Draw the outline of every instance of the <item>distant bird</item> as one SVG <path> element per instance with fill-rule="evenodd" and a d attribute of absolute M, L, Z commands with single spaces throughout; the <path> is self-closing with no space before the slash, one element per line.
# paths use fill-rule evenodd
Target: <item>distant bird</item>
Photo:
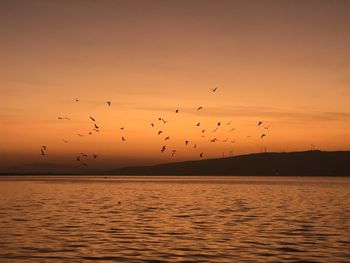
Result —
<path fill-rule="evenodd" d="M 96 159 L 98 156 L 99 155 L 93 154 L 93 157 Z"/>
<path fill-rule="evenodd" d="M 99 129 L 99 125 L 98 127 L 96 124 L 94 125 L 96 129 Z"/>
<path fill-rule="evenodd" d="M 210 142 L 215 142 L 219 139 L 215 138 L 213 139 L 211 139 Z"/>
<path fill-rule="evenodd" d="M 176 150 L 172 150 L 172 155 L 171 153 L 172 158 L 176 153 Z"/>
<path fill-rule="evenodd" d="M 217 87 L 213 88 L 211 88 L 212 92 L 217 92 L 215 91 L 219 88 Z"/>
<path fill-rule="evenodd" d="M 94 118 L 90 116 L 90 118 L 93 122 L 94 121 L 96 120 Z"/>
<path fill-rule="evenodd" d="M 80 156 L 78 156 L 77 159 L 77 161 L 80 161 Z"/>
<path fill-rule="evenodd" d="M 111 106 L 111 102 L 109 101 L 105 102 L 109 105 L 107 106 Z"/>
<path fill-rule="evenodd" d="M 159 135 L 163 132 L 161 131 L 159 131 L 158 134 Z"/>
<path fill-rule="evenodd" d="M 124 126 L 119 128 L 122 130 L 126 129 L 125 128 Z"/>
<path fill-rule="evenodd" d="M 196 126 L 200 126 L 200 122 L 199 121 L 196 125 Z"/>
<path fill-rule="evenodd" d="M 262 125 L 262 122 L 260 120 L 258 123 L 258 126 Z"/>
<path fill-rule="evenodd" d="M 176 109 L 175 113 L 179 113 L 179 109 Z"/>
<path fill-rule="evenodd" d="M 211 132 L 216 132 L 217 131 L 219 127 L 218 126 Z"/>
<path fill-rule="evenodd" d="M 41 155 L 44 156 L 45 154 L 44 149 L 41 149 Z"/>
<path fill-rule="evenodd" d="M 47 149 L 48 148 L 44 145 L 40 147 L 42 148 L 42 149 L 46 151 Z"/>
<path fill-rule="evenodd" d="M 193 148 L 197 148 L 197 146 L 198 145 L 194 144 Z"/>
<path fill-rule="evenodd" d="M 161 120 L 162 120 L 165 125 L 168 121 L 166 121 L 166 120 L 162 118 Z"/>
<path fill-rule="evenodd" d="M 161 150 L 162 154 L 166 149 L 166 146 L 163 146 Z"/>
<path fill-rule="evenodd" d="M 262 134 L 261 137 L 262 140 L 266 135 L 267 134 Z"/>
<path fill-rule="evenodd" d="M 76 100 L 74 101 L 79 102 L 79 99 L 77 98 L 74 99 Z"/>
<path fill-rule="evenodd" d="M 203 129 L 202 132 L 203 133 L 207 130 Z"/>
<path fill-rule="evenodd" d="M 186 140 L 185 143 L 186 147 L 188 145 L 189 141 Z"/>
<path fill-rule="evenodd" d="M 227 123 L 226 124 L 226 125 L 230 125 L 232 122 L 232 120 Z"/>
<path fill-rule="evenodd" d="M 153 127 L 154 127 L 154 124 L 153 123 L 149 124 Z"/>
<path fill-rule="evenodd" d="M 197 111 L 202 109 L 204 108 L 200 106 L 200 107 L 197 108 Z"/>
<path fill-rule="evenodd" d="M 88 156 L 86 154 L 82 153 L 81 152 L 81 156 L 87 158 Z"/>
<path fill-rule="evenodd" d="M 63 139 L 64 144 L 65 143 L 68 143 L 70 141 Z"/>
<path fill-rule="evenodd" d="M 165 139 L 165 140 L 169 140 L 169 136 L 168 135 Z"/>
<path fill-rule="evenodd" d="M 163 119 L 159 117 L 158 120 L 161 121 Z"/>
<path fill-rule="evenodd" d="M 217 125 L 218 127 L 221 126 L 221 122 L 218 122 Z"/>
<path fill-rule="evenodd" d="M 122 141 L 125 141 L 126 140 L 123 136 L 121 137 Z"/>
<path fill-rule="evenodd" d="M 65 120 L 63 119 L 68 120 L 72 120 L 70 118 L 66 117 L 58 117 L 59 120 Z"/>
<path fill-rule="evenodd" d="M 89 135 L 92 135 L 92 132 L 89 132 Z"/>
<path fill-rule="evenodd" d="M 99 132 L 99 130 L 95 128 L 93 130 L 97 132 Z"/>
<path fill-rule="evenodd" d="M 200 155 L 201 159 L 203 156 L 203 152 L 201 152 Z"/>

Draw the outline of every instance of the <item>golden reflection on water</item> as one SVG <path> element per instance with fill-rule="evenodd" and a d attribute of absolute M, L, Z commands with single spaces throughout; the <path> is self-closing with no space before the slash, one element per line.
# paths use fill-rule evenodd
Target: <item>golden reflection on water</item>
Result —
<path fill-rule="evenodd" d="M 26 259 L 33 262 L 94 260 L 110 262 L 152 262 L 156 261 L 167 262 L 233 262 L 250 260 L 255 261 L 350 261 L 350 178 L 247 177 L 0 177 L 0 261 L 22 261 Z"/>

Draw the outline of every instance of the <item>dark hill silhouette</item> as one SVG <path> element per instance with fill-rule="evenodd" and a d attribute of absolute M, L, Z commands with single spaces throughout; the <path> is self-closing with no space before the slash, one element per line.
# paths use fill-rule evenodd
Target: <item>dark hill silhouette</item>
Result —
<path fill-rule="evenodd" d="M 29 174 L 47 175 L 52 174 L 83 174 L 87 172 L 83 167 L 78 166 L 61 164 L 51 163 L 33 163 L 29 164 L 25 164 L 11 167 L 5 169 L 0 173 L 5 174 L 18 174 L 22 175 Z"/>
<path fill-rule="evenodd" d="M 259 176 L 270 176 L 274 175 L 295 176 L 350 176 L 350 151 L 325 152 L 317 151 L 305 151 L 307 152 L 275 153 L 259 153 L 226 158 L 201 160 L 197 161 L 189 161 L 163 164 L 151 166 L 143 166 L 127 167 L 108 171 L 107 174 L 120 175 L 219 175 L 235 175 L 242 176 L 246 175 Z"/>

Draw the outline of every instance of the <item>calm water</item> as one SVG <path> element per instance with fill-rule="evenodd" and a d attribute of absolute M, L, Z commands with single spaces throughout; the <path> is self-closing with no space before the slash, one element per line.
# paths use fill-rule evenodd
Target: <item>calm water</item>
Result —
<path fill-rule="evenodd" d="M 217 262 L 296 261 L 323 262 L 350 262 L 350 178 L 320 178 L 218 177 L 126 177 L 122 178 L 84 177 L 18 177 L 14 178 L 0 177 L 0 262 L 73 262 L 94 260 L 100 262 Z"/>

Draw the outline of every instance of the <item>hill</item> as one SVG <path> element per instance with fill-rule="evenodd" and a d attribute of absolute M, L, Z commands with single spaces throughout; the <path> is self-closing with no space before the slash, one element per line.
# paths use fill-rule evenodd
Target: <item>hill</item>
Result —
<path fill-rule="evenodd" d="M 136 166 L 110 170 L 105 174 L 116 175 L 218 175 L 235 175 L 242 176 L 246 175 L 257 176 L 270 176 L 274 175 L 293 176 L 350 176 L 350 151 L 323 152 L 321 151 L 305 151 L 307 152 L 273 153 L 261 153 L 244 155 L 226 158 L 189 161 L 148 166 Z"/>

